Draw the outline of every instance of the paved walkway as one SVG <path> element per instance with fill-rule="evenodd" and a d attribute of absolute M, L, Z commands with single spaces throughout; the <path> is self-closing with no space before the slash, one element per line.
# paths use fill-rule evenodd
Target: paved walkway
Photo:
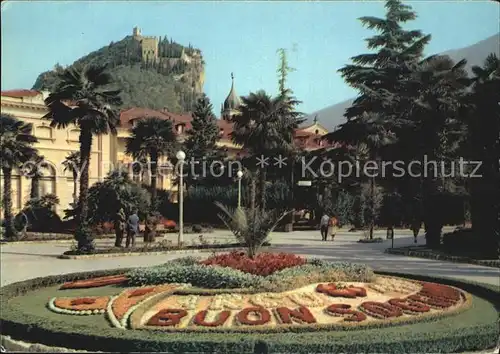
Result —
<path fill-rule="evenodd" d="M 500 286 L 500 269 L 466 264 L 446 262 L 394 255 L 384 254 L 384 250 L 391 246 L 391 241 L 386 239 L 383 243 L 363 244 L 355 242 L 362 237 L 361 233 L 340 232 L 334 241 L 321 241 L 319 231 L 297 231 L 290 233 L 272 233 L 271 238 L 273 251 L 291 252 L 310 257 L 322 258 L 335 261 L 344 261 L 366 263 L 375 269 L 456 278 L 492 284 Z M 56 257 L 70 248 L 71 242 L 64 243 L 48 242 L 50 243 L 16 244 L 5 244 L 0 247 L 1 253 L 1 286 L 14 282 L 38 277 L 83 271 L 156 265 L 172 259 L 186 256 L 186 254 L 131 256 L 75 260 L 63 260 Z M 230 232 L 217 229 L 214 233 L 206 234 L 205 238 L 209 241 L 217 240 L 218 243 L 235 242 Z M 399 247 L 407 245 L 413 245 L 413 238 L 410 231 L 396 230 L 394 246 Z M 189 243 L 198 239 L 198 234 L 185 235 L 185 240 Z M 166 238 L 176 242 L 177 234 L 168 234 Z M 109 244 L 112 240 L 99 240 L 98 246 Z M 385 231 L 377 231 L 375 236 L 385 238 Z M 420 236 L 417 244 L 425 244 L 424 236 Z M 209 254 L 203 253 L 195 255 L 202 257 Z"/>

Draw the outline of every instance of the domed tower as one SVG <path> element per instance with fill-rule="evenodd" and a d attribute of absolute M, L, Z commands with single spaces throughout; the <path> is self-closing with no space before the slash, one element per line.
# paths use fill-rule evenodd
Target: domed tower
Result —
<path fill-rule="evenodd" d="M 221 115 L 223 119 L 228 121 L 232 119 L 232 118 L 238 111 L 239 106 L 241 105 L 241 101 L 234 88 L 234 76 L 232 72 L 231 74 L 231 78 L 232 82 L 231 89 L 221 108 Z"/>

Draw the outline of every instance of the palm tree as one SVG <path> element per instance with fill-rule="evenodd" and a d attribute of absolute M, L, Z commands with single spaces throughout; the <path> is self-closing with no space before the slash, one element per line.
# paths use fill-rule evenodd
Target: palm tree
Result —
<path fill-rule="evenodd" d="M 423 162 L 426 157 L 430 161 L 448 161 L 455 158 L 459 144 L 464 137 L 463 116 L 468 108 L 468 104 L 464 98 L 468 81 L 465 69 L 466 61 L 462 60 L 456 63 L 447 56 L 431 56 L 420 62 L 414 69 L 411 79 L 406 82 L 405 96 L 401 103 L 406 108 L 400 108 L 402 112 L 412 124 L 399 131 L 399 144 L 396 146 L 403 161 L 415 160 Z M 421 169 L 421 192 L 423 205 L 426 240 L 427 245 L 433 247 L 439 247 L 443 222 L 441 218 L 443 206 L 441 202 L 446 185 L 443 177 L 437 175 L 439 170 L 426 175 Z"/>
<path fill-rule="evenodd" d="M 44 164 L 45 160 L 44 156 L 36 154 L 30 161 L 28 175 L 31 179 L 30 199 L 36 199 L 40 198 L 40 180 L 43 176 L 42 168 L 41 168 Z"/>
<path fill-rule="evenodd" d="M 467 125 L 468 129 L 468 138 L 467 151 L 472 161 L 482 161 L 478 172 L 483 178 L 471 178 L 472 220 L 472 226 L 478 236 L 482 238 L 481 244 L 485 253 L 494 257 L 498 257 L 498 246 L 496 242 L 500 241 L 499 219 L 500 205 L 500 168 L 499 164 L 500 144 L 500 60 L 495 54 L 491 54 L 485 59 L 483 67 L 475 66 L 472 69 L 474 76 L 472 80 L 472 91 L 469 97 L 473 104 Z"/>
<path fill-rule="evenodd" d="M 119 123 L 119 118 L 115 107 L 122 103 L 119 90 L 110 90 L 109 86 L 113 81 L 105 66 L 90 65 L 84 67 L 80 66 L 72 67 L 66 69 L 58 75 L 58 83 L 55 89 L 45 101 L 49 111 L 44 117 L 51 120 L 51 127 L 64 128 L 72 124 L 76 125 L 80 130 L 79 140 L 80 144 L 80 184 L 79 203 L 80 211 L 79 224 L 75 236 L 78 243 L 78 249 L 82 252 L 88 252 L 94 248 L 87 218 L 88 214 L 88 205 L 89 169 L 93 136 L 108 133 L 116 134 L 116 127 Z"/>
<path fill-rule="evenodd" d="M 7 239 L 15 237 L 15 233 L 12 222 L 12 188 L 11 184 L 12 170 L 19 167 L 34 156 L 37 151 L 32 145 L 38 141 L 32 134 L 32 124 L 23 122 L 10 115 L 1 113 L 0 118 L 0 151 L 1 155 L 0 164 L 4 179 L 3 204 L 5 228 L 5 236 Z"/>
<path fill-rule="evenodd" d="M 260 158 L 262 155 L 268 157 L 273 154 L 287 154 L 294 149 L 294 133 L 301 121 L 294 115 L 290 115 L 292 101 L 286 97 L 282 95 L 273 98 L 262 90 L 255 93 L 251 93 L 246 97 L 242 97 L 242 103 L 237 114 L 233 117 L 234 127 L 231 135 L 232 141 L 247 150 L 255 157 Z M 265 197 L 266 169 L 263 165 L 259 172 L 260 178 L 260 207 L 265 210 Z M 256 203 L 252 201 L 253 206 Z"/>
<path fill-rule="evenodd" d="M 136 125 L 131 130 L 131 137 L 127 139 L 126 146 L 126 153 L 132 155 L 137 160 L 149 158 L 151 166 L 151 178 L 152 200 L 153 208 L 156 208 L 157 188 L 157 170 L 159 158 L 163 156 L 172 156 L 176 145 L 176 135 L 173 129 L 172 122 L 167 120 L 156 117 L 149 117 L 138 120 Z"/>
<path fill-rule="evenodd" d="M 234 209 L 225 206 L 217 201 L 215 205 L 223 212 L 218 216 L 231 231 L 239 242 L 247 247 L 247 254 L 249 258 L 253 259 L 262 245 L 266 242 L 270 233 L 274 230 L 281 220 L 291 212 L 287 211 L 280 213 L 276 210 L 269 211 L 259 210 L 250 210 L 242 207 Z"/>
<path fill-rule="evenodd" d="M 78 168 L 80 165 L 80 156 L 79 151 L 75 151 L 68 154 L 63 162 L 64 171 L 71 171 L 73 180 L 73 199 L 74 207 L 76 207 L 78 200 L 78 175 L 79 173 Z"/>

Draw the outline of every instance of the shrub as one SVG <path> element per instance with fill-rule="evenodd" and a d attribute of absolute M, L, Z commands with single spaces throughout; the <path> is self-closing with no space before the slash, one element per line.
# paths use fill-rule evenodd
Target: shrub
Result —
<path fill-rule="evenodd" d="M 192 230 L 194 234 L 195 233 L 203 232 L 203 229 L 201 225 L 196 224 L 192 226 Z"/>
<path fill-rule="evenodd" d="M 217 267 L 210 267 L 199 264 L 184 266 L 180 264 L 169 264 L 162 266 L 135 270 L 127 274 L 131 285 L 155 285 L 167 283 L 188 283 L 196 286 L 208 288 L 242 288 L 250 287 L 258 282 L 258 278 L 253 275 L 229 268 Z"/>
<path fill-rule="evenodd" d="M 162 265 L 135 269 L 127 275 L 132 285 L 154 285 L 166 283 L 189 283 L 194 286 L 211 289 L 226 288 L 251 288 L 256 291 L 283 291 L 319 282 L 352 281 L 366 282 L 374 279 L 374 273 L 367 265 L 342 262 L 328 262 L 320 260 L 314 260 L 310 263 L 280 270 L 268 276 L 263 276 L 247 273 L 227 267 L 209 266 L 202 264 L 192 258 L 183 258 Z"/>
<path fill-rule="evenodd" d="M 478 242 L 478 238 L 474 237 L 474 233 L 472 229 L 463 229 L 461 230 L 457 230 L 443 235 L 443 248 L 447 250 L 474 250 L 480 248 L 480 242 Z"/>
<path fill-rule="evenodd" d="M 231 231 L 240 243 L 246 244 L 248 256 L 253 259 L 257 252 L 267 239 L 269 234 L 273 231 L 278 224 L 289 212 L 282 213 L 281 215 L 274 211 L 267 212 L 259 209 L 252 211 L 246 208 L 242 208 L 232 209 L 224 206 L 220 203 L 216 202 L 216 206 L 218 206 L 223 213 L 219 217 Z"/>
<path fill-rule="evenodd" d="M 287 268 L 298 266 L 306 263 L 305 259 L 296 255 L 284 253 L 263 253 L 259 254 L 252 259 L 247 256 L 242 252 L 234 252 L 223 254 L 208 258 L 208 259 L 202 262 L 202 264 L 216 266 L 227 267 L 240 270 L 244 272 L 262 276 L 266 276 L 274 273 L 277 271 Z"/>
<path fill-rule="evenodd" d="M 61 230 L 62 222 L 60 218 L 55 211 L 55 207 L 59 204 L 59 198 L 51 193 L 38 198 L 30 199 L 26 204 L 22 212 L 24 213 L 25 218 L 19 218 L 19 225 L 15 225 L 17 230 L 21 230 L 23 225 L 23 224 L 27 218 L 28 224 L 28 231 L 39 232 L 56 232 Z"/>

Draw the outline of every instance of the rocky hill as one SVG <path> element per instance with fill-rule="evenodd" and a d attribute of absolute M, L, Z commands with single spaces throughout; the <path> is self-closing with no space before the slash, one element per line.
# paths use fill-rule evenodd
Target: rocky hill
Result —
<path fill-rule="evenodd" d="M 203 91 L 204 75 L 204 62 L 200 50 L 189 46 L 183 46 L 166 37 L 146 37 L 141 35 L 140 29 L 134 28 L 132 36 L 128 36 L 117 42 L 113 42 L 75 61 L 71 66 L 90 63 L 101 64 L 107 64 L 119 87 L 122 91 L 123 109 L 136 106 L 157 109 L 167 108 L 170 112 L 184 112 L 191 111 L 198 96 Z M 64 68 L 57 64 L 53 70 L 40 74 L 33 85 L 33 89 L 40 90 L 52 90 L 56 83 L 56 73 Z"/>
<path fill-rule="evenodd" d="M 455 62 L 463 59 L 467 59 L 467 70 L 470 75 L 472 66 L 482 65 L 485 58 L 491 53 L 495 53 L 500 57 L 500 33 L 467 47 L 448 51 L 440 54 L 450 56 Z M 344 114 L 346 109 L 352 105 L 354 98 L 352 98 L 336 104 L 326 107 L 311 114 L 307 117 L 307 122 L 312 122 L 315 116 L 318 118 L 319 122 L 329 130 L 334 130 L 336 126 L 337 126 L 345 121 Z"/>

